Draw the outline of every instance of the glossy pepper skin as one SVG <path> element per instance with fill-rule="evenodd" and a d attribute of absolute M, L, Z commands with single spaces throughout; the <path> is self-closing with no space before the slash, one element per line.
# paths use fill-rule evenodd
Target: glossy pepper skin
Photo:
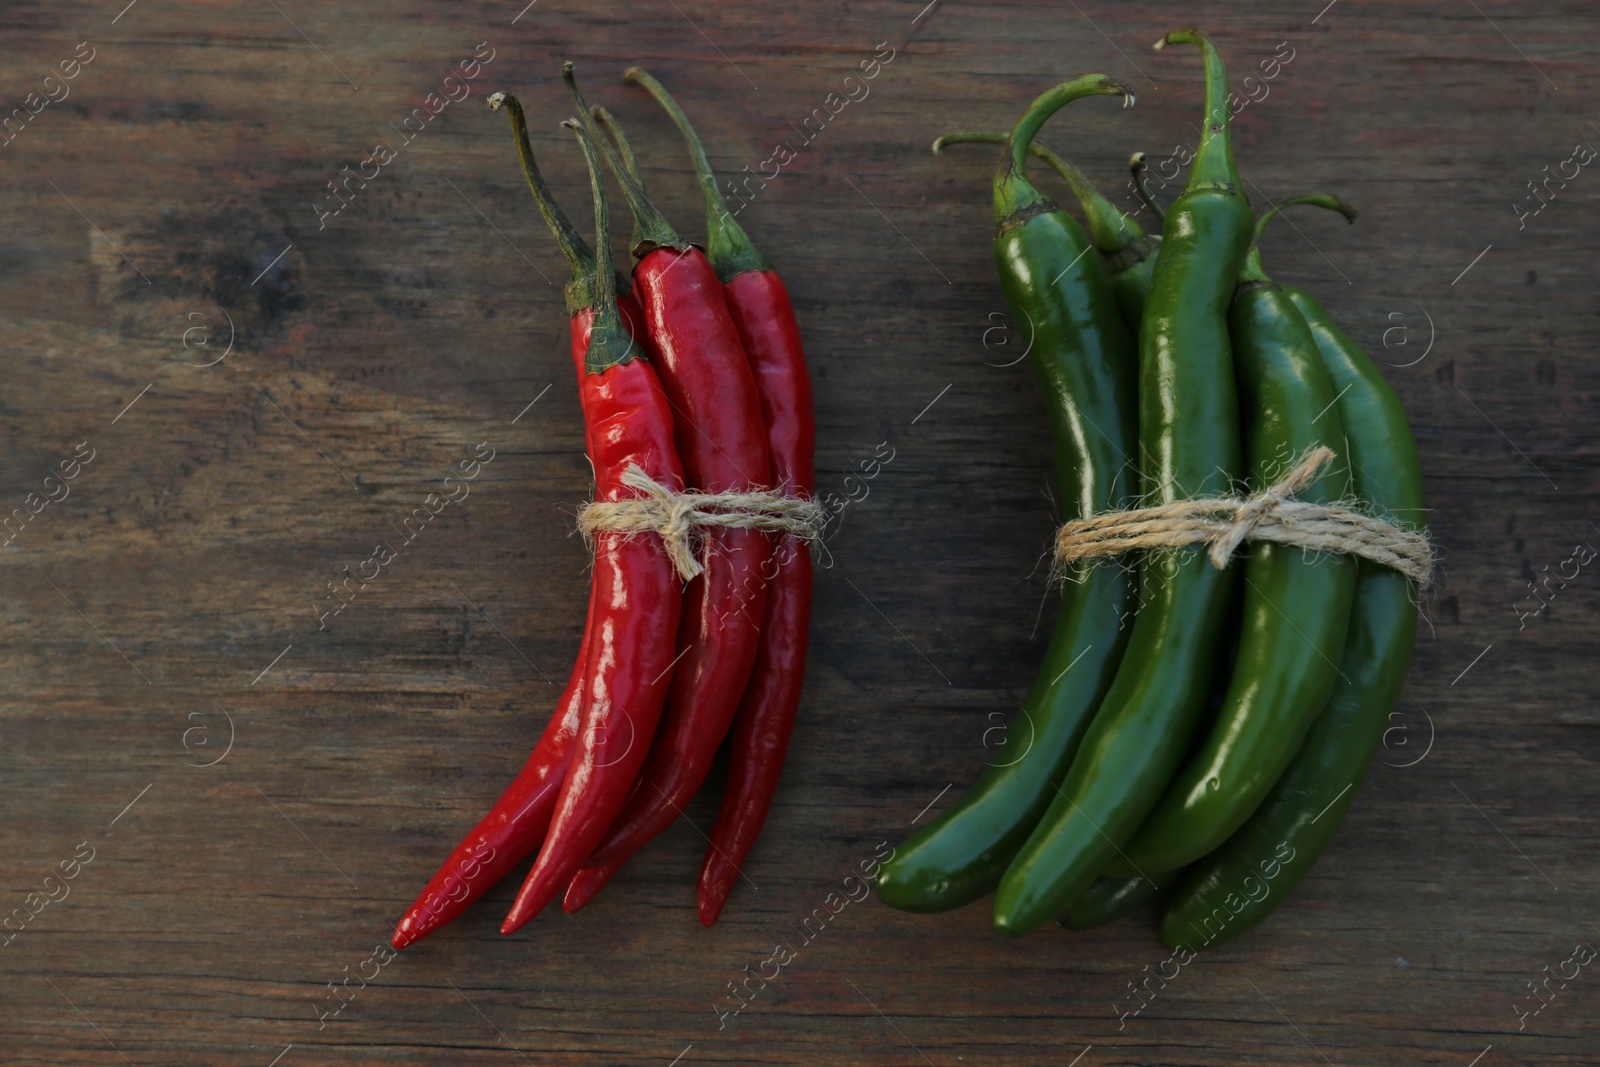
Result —
<path fill-rule="evenodd" d="M 1199 552 L 1146 554 L 1139 564 L 1139 610 L 1120 668 L 1078 751 L 1053 803 L 1009 867 L 995 896 L 992 925 L 999 932 L 1019 936 L 1062 914 L 1100 874 L 1152 809 L 1186 754 L 1210 690 L 1234 576 L 1218 570 Z M 1239 423 L 1227 313 L 1254 222 L 1232 160 L 1226 100 L 1228 89 L 1225 65 L 1203 33 L 1188 28 L 1168 34 L 1162 43 L 1200 44 L 1205 59 L 1207 120 L 1188 186 L 1168 212 L 1140 335 L 1139 414 L 1142 478 L 1146 501 L 1159 503 L 1226 492 L 1240 468 Z"/>
<path fill-rule="evenodd" d="M 1016 322 L 1032 322 L 1034 339 L 1028 351 L 1048 405 L 1063 507 L 1069 519 L 1127 506 L 1135 490 L 1132 458 L 1136 449 L 1136 358 L 1131 340 L 1120 320 L 1104 267 L 1078 223 L 1030 184 L 1023 173 L 1027 147 L 1039 125 L 1067 102 L 1091 94 L 1128 94 L 1124 86 L 1102 75 L 1090 75 L 1051 89 L 1037 99 L 1017 123 L 995 179 L 996 255 L 1001 281 Z M 1057 619 L 1039 674 L 989 768 L 956 804 L 901 845 L 881 870 L 876 893 L 889 906 L 916 912 L 942 911 L 968 904 L 992 890 L 1045 811 L 1121 661 L 1130 630 L 1124 619 L 1132 604 L 1128 573 L 1118 566 L 1084 566 L 1067 575 Z"/>
<path fill-rule="evenodd" d="M 704 492 L 743 491 L 771 485 L 770 452 L 756 383 L 716 273 L 705 254 L 676 235 L 644 197 L 642 192 L 609 150 L 607 154 L 644 234 L 633 278 L 678 426 L 678 446 L 690 484 Z M 702 783 L 738 709 L 759 648 L 766 593 L 764 575 L 772 549 L 769 534 L 732 528 L 707 531 L 705 542 L 706 571 L 687 587 L 667 710 L 632 797 L 584 866 L 601 867 L 623 860 L 675 820 Z M 569 64 L 562 71 L 587 117 Z"/>
<path fill-rule="evenodd" d="M 1235 938 L 1256 926 L 1281 904 L 1332 840 L 1366 772 L 1403 687 L 1416 629 L 1415 588 L 1410 580 L 1382 565 L 1360 560 L 1339 678 L 1326 708 L 1313 725 L 1288 768 L 1252 816 L 1221 848 L 1191 868 L 1166 909 L 1160 935 L 1167 946 L 1187 945 L 1192 951 Z M 1425 518 L 1418 453 L 1402 405 L 1378 368 L 1308 292 L 1287 286 L 1284 290 L 1307 321 L 1340 399 L 1335 402 L 1344 425 L 1356 497 L 1393 522 L 1420 530 Z"/>
<path fill-rule="evenodd" d="M 621 867 L 621 861 L 601 867 L 580 868 L 566 884 L 566 893 L 562 893 L 562 911 L 575 912 L 592 899 Z M 638 158 L 621 125 L 605 108 L 597 105 L 588 111 L 610 140 L 624 168 L 642 192 L 645 187 L 645 176 L 638 166 Z M 645 325 L 645 312 L 631 292 L 624 303 L 620 297 L 618 303 L 635 338 L 644 340 L 646 353 L 651 352 L 650 333 Z M 644 239 L 638 218 L 634 215 L 634 231 L 629 239 L 629 245 L 637 245 Z"/>
<path fill-rule="evenodd" d="M 729 772 L 720 809 L 704 856 L 698 890 L 699 919 L 705 927 L 713 925 L 770 810 L 797 715 L 805 671 L 812 593 L 812 561 L 805 541 L 788 535 L 777 542 L 765 573 L 766 604 L 754 666 L 729 733 Z M 811 385 L 797 321 L 785 284 L 730 213 L 693 126 L 667 90 L 645 70 L 630 67 L 623 80 L 643 86 L 669 114 L 686 141 L 706 208 L 708 235 L 706 255 L 722 284 L 723 294 L 755 377 L 771 457 L 773 490 L 808 498 L 815 493 L 815 430 Z"/>
<path fill-rule="evenodd" d="M 1139 324 L 1150 279 L 1159 251 L 1160 235 L 1147 236 L 1134 218 L 1115 209 L 1073 164 L 1034 138 L 1028 145 L 1030 153 L 1048 163 L 1072 189 L 1085 214 L 1096 247 L 1105 262 L 1123 319 L 1136 343 Z M 1176 879 L 1178 871 L 1146 878 L 1101 875 L 1072 904 L 1061 924 L 1080 929 L 1110 921 L 1155 897 L 1160 890 Z M 933 141 L 933 151 L 938 155 L 946 145 L 967 143 L 1006 144 L 1011 136 L 1005 132 L 965 129 L 945 134 Z M 1138 152 L 1130 162 L 1142 197 L 1160 221 L 1165 215 L 1151 199 L 1139 178 L 1143 154 Z"/>
<path fill-rule="evenodd" d="M 1095 247 L 1105 261 L 1117 307 L 1131 337 L 1137 340 L 1144 305 L 1161 240 L 1160 235 L 1146 235 L 1137 221 L 1108 201 L 1074 164 L 1035 139 L 1028 146 L 1030 152 L 1050 165 L 1068 185 L 1081 206 Z M 942 135 L 933 142 L 933 152 L 938 155 L 946 145 L 969 143 L 1006 144 L 1010 135 L 1006 132 L 964 129 Z"/>
<path fill-rule="evenodd" d="M 591 594 L 582 639 L 570 677 L 539 740 L 520 772 L 482 820 L 462 839 L 399 922 L 390 940 L 396 949 L 404 948 L 458 917 L 476 899 L 539 848 L 549 824 L 577 732 L 585 691 L 585 666 L 594 602 Z M 528 138 L 524 114 L 515 96 L 494 94 L 489 105 L 507 110 L 524 175 L 536 204 L 568 260 L 572 273 L 564 291 L 569 315 L 570 345 L 581 391 L 593 320 L 594 254 L 552 196 L 539 171 Z M 638 335 L 642 314 L 631 295 L 618 298 L 629 335 Z"/>
<path fill-rule="evenodd" d="M 1125 861 L 1109 865 L 1109 873 L 1126 876 L 1172 870 L 1198 860 L 1224 842 L 1249 816 L 1283 772 L 1333 691 L 1346 634 L 1357 559 L 1345 554 L 1312 554 L 1291 546 L 1257 540 L 1245 549 L 1239 647 L 1228 691 L 1210 733 L 1168 787 L 1162 799 L 1124 850 Z M 1344 452 L 1345 434 L 1335 403 L 1336 391 L 1309 326 L 1285 292 L 1264 274 L 1258 247 L 1251 246 L 1229 317 L 1252 493 L 1268 487 L 1295 462 L 1320 446 Z M 1350 498 L 1349 459 L 1340 456 L 1295 496 L 1303 502 L 1330 505 Z M 1282 203 L 1263 215 L 1255 234 L 1282 208 Z"/>
<path fill-rule="evenodd" d="M 625 802 L 653 737 L 665 700 L 681 606 L 677 576 L 656 534 L 627 536 L 602 530 L 595 536 L 593 593 L 580 726 L 544 844 L 501 929 L 508 934 L 538 913 L 566 885 Z M 599 501 L 617 501 L 637 495 L 621 478 L 633 464 L 671 490 L 684 484 L 670 404 L 653 367 L 626 330 L 617 308 L 607 233 L 608 216 L 594 147 L 580 128 L 574 127 L 589 164 L 597 227 L 593 328 L 586 356 L 583 403 Z"/>
<path fill-rule="evenodd" d="M 1059 921 L 1062 926 L 1071 929 L 1083 929 L 1115 920 L 1176 885 L 1183 874 L 1182 869 L 1165 872 L 1148 872 L 1144 875 L 1122 876 L 1102 872 L 1069 907 Z M 1212 722 L 1223 703 L 1237 653 L 1241 611 L 1240 598 L 1235 595 L 1222 632 L 1229 638 L 1227 648 L 1218 663 L 1217 676 L 1201 720 Z M 1235 577 L 1242 577 L 1242 568 L 1234 568 Z M 1121 857 L 1113 857 L 1112 867 Z"/>

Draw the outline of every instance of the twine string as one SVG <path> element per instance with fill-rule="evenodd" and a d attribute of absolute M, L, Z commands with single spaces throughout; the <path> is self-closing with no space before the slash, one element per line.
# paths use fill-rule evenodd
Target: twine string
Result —
<path fill-rule="evenodd" d="M 704 568 L 697 558 L 702 530 L 710 528 L 738 528 L 790 535 L 809 541 L 819 538 L 826 521 L 826 512 L 817 501 L 768 491 L 712 493 L 676 492 L 652 478 L 636 464 L 630 463 L 620 482 L 641 495 L 620 501 L 598 501 L 585 504 L 578 514 L 578 527 L 587 539 L 602 531 L 628 535 L 653 532 L 659 535 L 676 571 L 686 581 L 700 575 Z"/>
<path fill-rule="evenodd" d="M 1106 512 L 1064 524 L 1057 533 L 1056 558 L 1058 568 L 1085 559 L 1117 555 L 1138 549 L 1175 548 L 1208 543 L 1210 562 L 1220 570 L 1246 540 L 1264 541 L 1297 546 L 1309 551 L 1351 554 L 1393 568 L 1426 589 L 1435 563 L 1433 549 L 1425 534 L 1403 528 L 1351 506 L 1313 504 L 1295 497 L 1315 480 L 1323 467 L 1334 458 L 1334 451 L 1322 445 L 1308 453 L 1278 481 L 1252 496 L 1208 497 L 1127 510 Z"/>

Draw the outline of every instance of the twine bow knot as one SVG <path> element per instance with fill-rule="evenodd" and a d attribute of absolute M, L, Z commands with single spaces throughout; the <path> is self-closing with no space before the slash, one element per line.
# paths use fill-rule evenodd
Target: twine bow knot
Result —
<path fill-rule="evenodd" d="M 630 534 L 657 532 L 677 572 L 686 582 L 705 570 L 697 558 L 701 528 L 739 528 L 786 534 L 810 541 L 820 537 L 827 513 L 817 501 L 767 491 L 711 493 L 674 491 L 652 478 L 632 462 L 621 478 L 622 484 L 642 494 L 626 500 L 589 502 L 579 511 L 578 526 L 587 538 L 604 531 Z"/>
<path fill-rule="evenodd" d="M 1391 567 L 1426 589 L 1433 569 L 1433 549 L 1425 534 L 1404 529 L 1374 515 L 1349 506 L 1316 504 L 1296 499 L 1296 495 L 1314 482 L 1323 467 L 1334 458 L 1334 452 L 1323 445 L 1306 454 L 1282 479 L 1251 496 L 1209 497 L 1099 514 L 1064 524 L 1057 533 L 1056 556 L 1058 567 L 1093 557 L 1117 555 L 1136 549 L 1175 548 L 1207 542 L 1211 564 L 1220 570 L 1245 541 L 1253 540 L 1295 545 L 1310 551 L 1352 554 Z"/>

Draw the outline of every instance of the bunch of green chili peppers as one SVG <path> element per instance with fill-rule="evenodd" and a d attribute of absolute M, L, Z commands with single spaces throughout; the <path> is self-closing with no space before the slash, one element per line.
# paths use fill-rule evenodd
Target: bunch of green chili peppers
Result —
<path fill-rule="evenodd" d="M 1017 936 L 1056 918 L 1077 929 L 1106 921 L 1164 893 L 1162 939 L 1194 951 L 1250 930 L 1278 906 L 1334 837 L 1398 698 L 1411 654 L 1416 618 L 1414 582 L 1397 571 L 1353 556 L 1253 540 L 1224 568 L 1192 549 L 1151 549 L 1116 562 L 1071 564 L 1043 667 L 992 763 L 960 801 L 899 847 L 881 872 L 877 893 L 889 905 L 915 913 L 951 910 L 992 893 L 995 930 Z M 1226 65 L 1204 33 L 1181 28 L 1158 43 L 1198 45 L 1204 61 L 1207 113 L 1186 189 L 1165 212 L 1159 239 L 1112 206 L 1071 164 L 1033 140 L 1048 117 L 1081 96 L 1131 94 L 1111 77 L 1088 75 L 1054 87 L 1036 99 L 1007 135 L 962 130 L 934 144 L 984 140 L 1004 145 L 994 184 L 998 272 L 1014 319 L 1032 338 L 1029 354 L 1048 402 L 1061 495 L 1067 519 L 1272 486 L 1289 463 L 1324 445 L 1338 454 L 1297 497 L 1320 505 L 1353 501 L 1399 528 L 1421 529 L 1423 514 L 1417 451 L 1400 403 L 1375 366 L 1309 293 L 1269 279 L 1256 247 L 1265 223 L 1291 202 L 1356 213 L 1334 196 L 1295 197 L 1254 218 L 1232 157 Z M 1028 154 L 1040 155 L 1063 176 L 1083 208 L 1089 232 L 1027 180 Z"/>

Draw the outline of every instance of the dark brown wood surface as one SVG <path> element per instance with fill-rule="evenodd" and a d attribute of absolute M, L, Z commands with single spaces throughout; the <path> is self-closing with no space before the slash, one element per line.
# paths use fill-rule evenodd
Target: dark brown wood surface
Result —
<path fill-rule="evenodd" d="M 1600 976 L 1587 969 L 1518 1025 L 1530 988 L 1599 934 L 1595 566 L 1534 601 L 1527 583 L 1599 544 L 1595 167 L 1529 191 L 1599 137 L 1594 6 L 1565 2 L 1183 4 L 842 2 L 818 4 L 355 3 L 71 2 L 0 7 L 0 114 L 56 93 L 0 147 L 0 511 L 23 510 L 0 553 L 0 911 L 43 906 L 0 951 L 0 1060 L 8 1064 L 700 1064 L 1600 1064 Z M 1387 370 L 1413 417 L 1443 568 L 1395 724 L 1335 843 L 1285 908 L 1251 936 L 1201 955 L 1134 1017 L 1128 985 L 1165 960 L 1149 911 L 1101 929 L 998 940 L 984 904 L 934 917 L 851 903 L 809 944 L 795 930 L 863 862 L 950 803 L 983 766 L 990 713 L 1014 710 L 1040 658 L 1049 603 L 1039 562 L 1054 521 L 1045 410 L 1026 364 L 1011 365 L 989 245 L 991 149 L 926 150 L 935 134 L 959 125 L 1005 125 L 1049 83 L 1098 69 L 1132 84 L 1139 105 L 1076 104 L 1046 134 L 1110 189 L 1133 148 L 1158 161 L 1192 138 L 1201 107 L 1196 54 L 1148 50 L 1162 31 L 1190 21 L 1212 31 L 1241 78 L 1280 51 L 1294 54 L 1237 121 L 1238 154 L 1256 202 L 1314 188 L 1340 192 L 1363 210 L 1356 227 L 1306 211 L 1265 239 L 1274 274 L 1312 288 Z M 560 296 L 565 267 L 527 198 L 492 90 L 520 92 L 550 181 L 585 226 L 589 216 L 557 67 L 567 57 L 628 127 L 659 203 L 691 234 L 700 210 L 677 134 L 619 72 L 641 62 L 677 91 L 725 174 L 751 172 L 880 45 L 894 56 L 740 215 L 792 290 L 815 375 L 821 491 L 833 491 L 886 441 L 895 457 L 847 509 L 820 574 L 803 715 L 772 819 L 719 925 L 699 928 L 693 892 L 715 796 L 703 796 L 581 915 L 548 914 L 508 939 L 497 928 L 515 886 L 504 883 L 452 927 L 389 962 L 335 1017 L 329 985 L 358 972 L 448 849 L 513 775 L 549 711 L 577 644 L 587 578 L 571 515 L 589 488 Z M 493 451 L 464 501 L 449 506 L 336 617 L 327 585 L 368 558 L 480 441 Z M 482 41 L 487 66 L 407 144 L 396 129 Z M 781 941 L 799 954 L 736 1018 L 713 1007 Z M 383 143 L 396 156 L 322 227 L 329 182 Z M 66 83 L 44 80 L 79 52 L 93 57 Z M 45 876 L 93 850 L 69 882 Z"/>

